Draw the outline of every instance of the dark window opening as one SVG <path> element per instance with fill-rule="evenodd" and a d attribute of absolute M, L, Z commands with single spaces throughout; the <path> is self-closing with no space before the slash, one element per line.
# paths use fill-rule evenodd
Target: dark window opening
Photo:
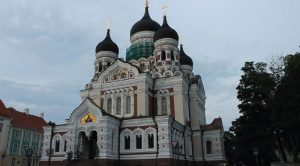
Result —
<path fill-rule="evenodd" d="M 173 50 L 171 52 L 171 60 L 175 60 Z"/>
<path fill-rule="evenodd" d="M 136 149 L 142 149 L 142 136 L 140 135 L 136 135 Z"/>
<path fill-rule="evenodd" d="M 108 99 L 107 104 L 107 111 L 110 115 L 111 114 L 112 108 L 112 99 Z"/>
<path fill-rule="evenodd" d="M 166 55 L 165 51 L 162 51 L 161 54 L 162 59 L 161 57 L 162 61 L 166 60 Z"/>
<path fill-rule="evenodd" d="M 64 146 L 64 152 L 66 152 L 67 142 L 65 139 Z"/>
<path fill-rule="evenodd" d="M 119 96 L 117 99 L 117 109 L 116 114 L 119 115 L 121 114 L 121 99 Z"/>
<path fill-rule="evenodd" d="M 148 134 L 148 148 L 154 148 L 154 135 L 152 134 Z"/>
<path fill-rule="evenodd" d="M 130 136 L 125 136 L 125 147 L 123 148 L 127 149 L 130 149 Z"/>
<path fill-rule="evenodd" d="M 59 152 L 60 141 L 58 140 L 56 140 L 55 143 L 55 152 Z"/>
<path fill-rule="evenodd" d="M 206 146 L 207 154 L 212 154 L 212 145 L 211 141 L 206 141 Z"/>

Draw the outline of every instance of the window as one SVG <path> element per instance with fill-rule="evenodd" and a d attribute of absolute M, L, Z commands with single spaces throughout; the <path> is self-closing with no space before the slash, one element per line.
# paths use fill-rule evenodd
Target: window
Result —
<path fill-rule="evenodd" d="M 15 138 L 18 140 L 22 139 L 21 138 L 21 131 L 19 130 L 15 130 Z"/>
<path fill-rule="evenodd" d="M 175 60 L 173 50 L 171 52 L 171 60 Z"/>
<path fill-rule="evenodd" d="M 125 141 L 124 148 L 125 149 L 127 150 L 130 149 L 130 136 L 125 136 L 124 139 L 125 139 L 124 143 Z"/>
<path fill-rule="evenodd" d="M 13 144 L 12 151 L 13 154 L 17 154 L 18 152 L 19 145 L 17 144 Z"/>
<path fill-rule="evenodd" d="M 154 148 L 154 135 L 152 134 L 148 134 L 148 148 Z"/>
<path fill-rule="evenodd" d="M 55 152 L 59 152 L 60 142 L 61 141 L 57 140 L 55 142 Z"/>
<path fill-rule="evenodd" d="M 25 166 L 26 166 L 26 159 L 24 157 L 22 160 L 22 164 L 20 165 Z"/>
<path fill-rule="evenodd" d="M 3 123 L 0 123 L 0 132 L 2 132 L 2 129 Z"/>
<path fill-rule="evenodd" d="M 117 107 L 116 114 L 119 115 L 121 114 L 121 99 L 119 96 L 117 99 Z"/>
<path fill-rule="evenodd" d="M 136 149 L 142 149 L 142 135 L 136 135 Z"/>
<path fill-rule="evenodd" d="M 24 130 L 24 141 L 26 142 L 30 142 L 30 132 L 25 132 Z"/>
<path fill-rule="evenodd" d="M 131 98 L 132 97 L 128 96 L 126 98 L 126 113 L 130 113 L 131 111 Z"/>
<path fill-rule="evenodd" d="M 102 70 L 102 64 L 100 62 L 98 71 L 101 72 Z"/>
<path fill-rule="evenodd" d="M 162 113 L 164 115 L 168 114 L 167 113 L 166 99 L 167 98 L 162 98 L 162 102 L 161 105 L 162 109 L 161 107 Z"/>
<path fill-rule="evenodd" d="M 67 141 L 65 139 L 64 144 L 64 152 L 66 152 L 67 145 Z"/>
<path fill-rule="evenodd" d="M 112 108 L 112 99 L 108 99 L 107 104 L 107 111 L 110 115 L 111 114 Z"/>
<path fill-rule="evenodd" d="M 166 54 L 164 50 L 161 52 L 161 57 L 162 61 L 166 60 Z"/>
<path fill-rule="evenodd" d="M 211 154 L 212 152 L 212 145 L 211 141 L 206 141 L 206 146 L 207 154 Z"/>
<path fill-rule="evenodd" d="M 22 151 L 22 155 L 24 155 L 25 157 L 26 153 L 27 148 L 28 150 L 28 145 L 23 145 Z"/>

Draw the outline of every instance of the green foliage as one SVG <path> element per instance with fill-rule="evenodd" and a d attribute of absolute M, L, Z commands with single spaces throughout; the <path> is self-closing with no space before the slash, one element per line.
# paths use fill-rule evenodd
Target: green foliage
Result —
<path fill-rule="evenodd" d="M 232 139 L 235 146 L 235 154 L 237 159 L 246 165 L 256 165 L 255 161 L 255 157 L 253 154 L 253 148 L 256 147 L 259 149 L 259 161 L 267 165 L 275 158 L 273 146 L 272 145 L 273 139 L 270 120 L 271 114 L 270 103 L 274 92 L 275 82 L 271 74 L 267 73 L 266 63 L 262 63 L 246 62 L 244 67 L 241 69 L 244 73 L 241 77 L 240 82 L 237 88 L 238 93 L 237 98 L 242 102 L 238 105 L 239 111 L 242 114 L 239 118 L 232 122 L 232 127 L 229 129 L 236 135 Z"/>
<path fill-rule="evenodd" d="M 300 53 L 296 53 L 295 55 L 289 55 L 284 58 L 284 62 L 285 66 L 284 70 L 284 74 L 281 78 L 278 87 L 274 96 L 273 107 L 272 120 L 274 127 L 278 130 L 283 131 L 283 138 L 285 143 L 286 149 L 290 150 L 293 154 L 293 161 L 299 161 L 298 157 L 298 153 L 300 150 L 300 130 L 299 126 L 300 122 Z"/>

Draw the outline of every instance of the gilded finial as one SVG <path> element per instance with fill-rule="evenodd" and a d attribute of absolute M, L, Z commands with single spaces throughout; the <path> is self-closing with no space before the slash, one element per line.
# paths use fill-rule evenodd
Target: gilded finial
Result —
<path fill-rule="evenodd" d="M 145 0 L 145 6 L 148 7 L 149 3 L 149 1 L 147 0 Z"/>
<path fill-rule="evenodd" d="M 179 45 L 183 45 L 183 36 L 181 34 L 179 37 Z"/>
<path fill-rule="evenodd" d="M 111 25 L 112 23 L 111 19 L 108 19 L 107 28 L 107 29 L 111 29 Z"/>
<path fill-rule="evenodd" d="M 164 15 L 165 16 L 166 16 L 168 7 L 165 5 L 161 8 Z"/>

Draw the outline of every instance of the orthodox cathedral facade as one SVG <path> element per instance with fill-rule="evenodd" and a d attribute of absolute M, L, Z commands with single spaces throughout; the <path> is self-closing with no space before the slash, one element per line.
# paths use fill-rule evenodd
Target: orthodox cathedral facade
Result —
<path fill-rule="evenodd" d="M 178 47 L 178 33 L 168 25 L 166 16 L 164 16 L 162 26 L 150 18 L 147 4 L 144 15 L 141 20 L 134 24 L 130 32 L 131 45 L 126 52 L 126 61 L 118 57 L 119 53 L 118 47 L 112 40 L 110 36 L 110 29 L 108 29 L 105 39 L 96 46 L 96 58 L 94 64 L 95 71 L 92 79 L 80 93 L 82 102 L 70 115 L 65 124 L 45 126 L 41 161 L 40 165 L 46 165 L 49 160 L 57 165 L 62 165 L 69 162 L 73 165 L 80 165 L 90 163 L 101 165 L 147 166 L 152 165 L 168 166 L 173 165 L 219 165 L 224 162 L 223 129 L 222 120 L 217 118 L 207 125 L 205 115 L 205 93 L 201 77 L 193 73 L 193 60 L 184 52 L 182 44 Z"/>

